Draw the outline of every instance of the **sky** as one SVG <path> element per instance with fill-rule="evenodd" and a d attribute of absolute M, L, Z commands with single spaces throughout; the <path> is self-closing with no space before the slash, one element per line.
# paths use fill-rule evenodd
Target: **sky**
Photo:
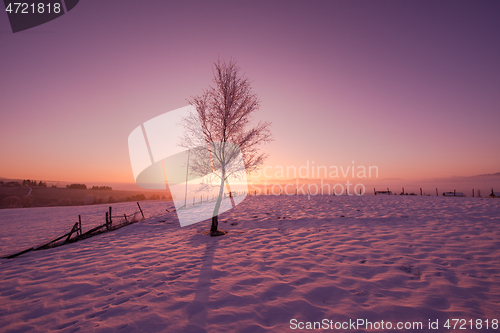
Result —
<path fill-rule="evenodd" d="M 279 167 L 313 165 L 332 166 L 377 166 L 379 178 L 398 178 L 411 179 L 486 174 L 500 171 L 499 137 L 500 133 L 500 1 L 162 1 L 84 0 L 68 13 L 50 22 L 22 32 L 12 33 L 6 13 L 0 13 L 0 177 L 81 182 L 134 182 L 129 156 L 127 137 L 135 128 L 151 118 L 187 105 L 187 99 L 200 94 L 211 84 L 213 63 L 219 58 L 234 59 L 251 81 L 253 90 L 262 101 L 254 119 L 272 122 L 273 142 L 261 147 L 269 156 L 266 165 L 270 171 Z"/>

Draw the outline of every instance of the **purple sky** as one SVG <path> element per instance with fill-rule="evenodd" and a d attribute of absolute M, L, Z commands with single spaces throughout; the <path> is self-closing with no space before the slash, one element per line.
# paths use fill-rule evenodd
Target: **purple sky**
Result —
<path fill-rule="evenodd" d="M 186 98 L 199 94 L 211 83 L 213 62 L 218 58 L 234 58 L 242 69 L 253 81 L 253 87 L 263 103 L 255 118 L 273 122 L 274 143 L 262 147 L 270 155 L 268 166 L 301 166 L 312 160 L 317 165 L 355 165 L 378 166 L 380 178 L 425 178 L 457 175 L 466 176 L 500 171 L 500 1 L 180 1 L 176 3 L 161 1 L 85 0 L 66 15 L 36 28 L 12 34 L 6 13 L 0 15 L 0 71 L 1 153 L 0 176 L 49 180 L 134 182 L 128 155 L 127 138 L 131 131 L 142 123 L 160 114 L 186 105 Z"/>

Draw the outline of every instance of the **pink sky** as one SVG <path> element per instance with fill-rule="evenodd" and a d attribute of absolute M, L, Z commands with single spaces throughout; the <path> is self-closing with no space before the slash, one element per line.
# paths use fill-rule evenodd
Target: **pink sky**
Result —
<path fill-rule="evenodd" d="M 499 137 L 500 133 L 500 39 L 499 2 L 431 1 L 408 2 L 394 1 L 277 1 L 225 2 L 189 1 L 172 4 L 168 2 L 115 1 L 82 1 L 69 13 L 44 25 L 16 34 L 11 33 L 6 14 L 0 14 L 0 47 L 1 177 L 84 182 L 134 182 L 128 154 L 127 138 L 131 131 L 142 123 L 160 114 L 186 105 L 186 98 L 199 94 L 211 83 L 211 66 L 218 56 L 227 59 L 233 57 L 253 81 L 253 87 L 263 103 L 255 118 L 272 122 L 275 142 L 262 147 L 270 156 L 267 166 L 299 166 L 313 160 L 316 165 L 336 166 L 361 165 L 378 166 L 380 178 L 422 178 L 475 175 L 500 171 Z"/>

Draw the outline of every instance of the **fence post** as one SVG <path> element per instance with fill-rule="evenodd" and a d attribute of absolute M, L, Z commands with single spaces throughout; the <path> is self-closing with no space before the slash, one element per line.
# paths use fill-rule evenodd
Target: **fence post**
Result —
<path fill-rule="evenodd" d="M 112 222 L 112 208 L 110 205 L 109 210 L 109 224 L 113 223 Z"/>
<path fill-rule="evenodd" d="M 145 219 L 144 216 L 143 212 L 139 204 L 139 202 L 137 202 L 137 205 L 140 211 L 143 218 L 144 219 Z"/>
<path fill-rule="evenodd" d="M 107 230 L 111 229 L 109 227 L 109 212 L 106 212 L 106 228 Z"/>
<path fill-rule="evenodd" d="M 81 219 L 81 215 L 79 215 L 79 228 L 78 226 L 79 233 L 76 235 L 81 236 L 82 232 Z"/>
<path fill-rule="evenodd" d="M 422 196 L 422 188 L 420 188 L 420 196 Z"/>

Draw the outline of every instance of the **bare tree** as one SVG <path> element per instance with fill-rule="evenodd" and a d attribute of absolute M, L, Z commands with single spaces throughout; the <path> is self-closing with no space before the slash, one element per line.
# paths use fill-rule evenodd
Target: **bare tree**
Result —
<path fill-rule="evenodd" d="M 229 177 L 238 177 L 238 174 L 244 172 L 249 173 L 261 167 L 267 155 L 258 151 L 258 145 L 272 140 L 269 122 L 259 122 L 252 126 L 251 121 L 252 114 L 260 108 L 260 102 L 256 94 L 252 92 L 249 79 L 241 72 L 235 61 L 231 59 L 228 63 L 219 59 L 214 65 L 214 72 L 213 85 L 201 95 L 193 97 L 187 101 L 196 109 L 189 116 L 183 119 L 185 133 L 180 145 L 187 148 L 191 157 L 189 163 L 189 171 L 200 176 L 212 175 L 206 179 L 205 187 L 213 186 L 212 182 L 217 182 L 219 187 L 218 196 L 214 208 L 210 232 L 213 237 L 225 233 L 218 230 L 218 215 L 224 192 Z"/>

